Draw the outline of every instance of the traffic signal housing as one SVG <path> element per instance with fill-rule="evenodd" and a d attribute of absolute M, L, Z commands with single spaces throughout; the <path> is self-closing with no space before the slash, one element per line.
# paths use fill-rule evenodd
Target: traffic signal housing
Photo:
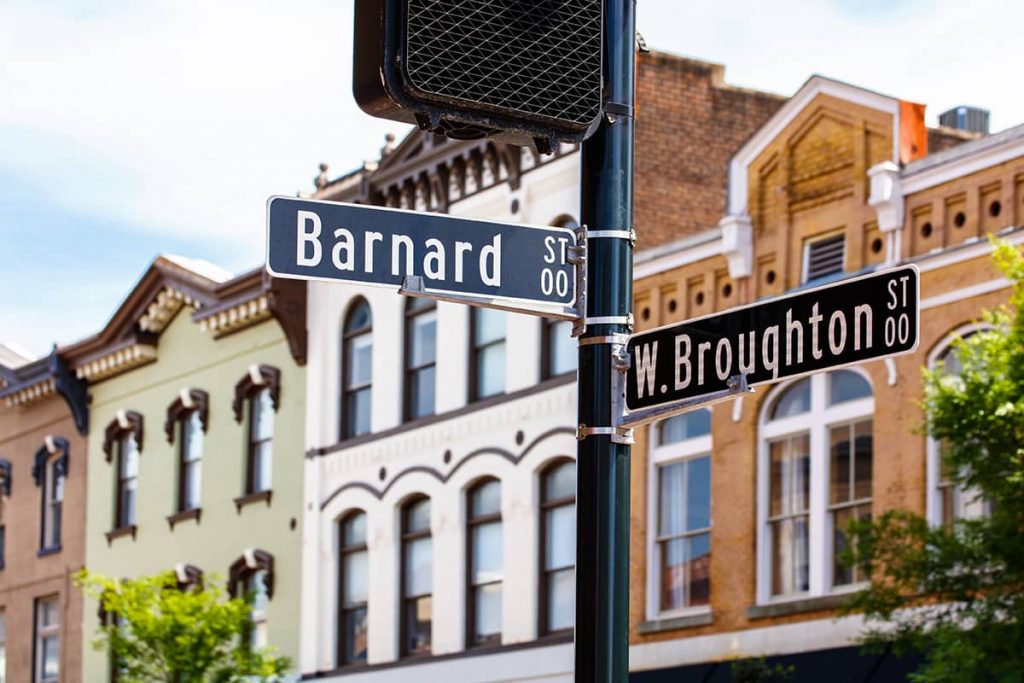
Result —
<path fill-rule="evenodd" d="M 534 144 L 542 151 L 551 151 L 558 142 L 580 142 L 596 129 L 602 110 L 602 62 L 603 0 L 355 0 L 354 96 L 362 109 L 371 115 L 418 125 L 422 129 L 462 140 L 491 136 L 514 144 Z"/>

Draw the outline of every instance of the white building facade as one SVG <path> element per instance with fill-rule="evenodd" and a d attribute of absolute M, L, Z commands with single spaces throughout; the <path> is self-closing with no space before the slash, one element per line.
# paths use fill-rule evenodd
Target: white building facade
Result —
<path fill-rule="evenodd" d="M 546 681 L 570 680 L 573 666 L 572 629 L 574 615 L 576 348 L 568 323 L 551 323 L 541 318 L 402 297 L 392 289 L 311 282 L 308 301 L 309 361 L 303 594 L 300 673 L 308 678 L 368 680 Z M 578 210 L 578 154 L 570 148 L 543 159 L 531 151 L 487 142 L 453 142 L 414 132 L 397 147 L 385 147 L 381 163 L 328 184 L 320 181 L 317 197 L 446 212 L 453 215 L 541 225 L 571 225 Z"/>

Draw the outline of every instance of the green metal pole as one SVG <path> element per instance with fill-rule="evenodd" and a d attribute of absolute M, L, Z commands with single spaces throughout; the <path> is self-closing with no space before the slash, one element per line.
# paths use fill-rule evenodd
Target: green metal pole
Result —
<path fill-rule="evenodd" d="M 629 524 L 630 446 L 614 442 L 609 434 L 583 436 L 578 444 L 575 676 L 577 683 L 625 683 L 628 678 Z M 581 223 L 591 231 L 630 231 L 633 227 L 633 152 L 634 136 L 635 0 L 605 0 L 604 81 L 606 112 L 598 131 L 581 147 Z M 587 325 L 580 339 L 578 383 L 578 421 L 583 428 L 612 427 L 612 344 L 587 342 L 590 338 L 629 334 L 626 319 L 632 308 L 632 242 L 626 239 L 605 236 L 587 240 L 586 317 L 615 321 Z"/>

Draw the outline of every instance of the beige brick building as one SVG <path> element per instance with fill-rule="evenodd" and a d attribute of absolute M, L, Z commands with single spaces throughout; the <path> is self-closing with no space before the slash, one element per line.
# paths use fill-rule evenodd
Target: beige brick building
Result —
<path fill-rule="evenodd" d="M 901 263 L 916 263 L 921 270 L 921 345 L 910 355 L 760 389 L 754 394 L 638 431 L 632 466 L 631 668 L 640 681 L 679 680 L 682 675 L 710 674 L 730 659 L 779 654 L 796 665 L 797 681 L 811 681 L 840 665 L 856 680 L 900 680 L 908 662 L 859 656 L 852 640 L 863 627 L 859 617 L 837 617 L 835 608 L 863 583 L 836 563 L 846 519 L 895 507 L 907 508 L 936 520 L 972 512 L 970 502 L 940 481 L 934 446 L 914 429 L 920 425 L 921 368 L 943 356 L 954 333 L 968 334 L 982 310 L 1006 302 L 1009 283 L 992 267 L 987 236 L 996 232 L 1017 245 L 1024 240 L 1024 126 L 987 136 L 924 127 L 924 107 L 820 77 L 813 77 L 737 150 L 729 164 L 727 213 L 696 229 L 683 220 L 660 228 L 683 238 L 637 253 L 635 312 L 639 331 L 756 301 L 798 288 Z"/>

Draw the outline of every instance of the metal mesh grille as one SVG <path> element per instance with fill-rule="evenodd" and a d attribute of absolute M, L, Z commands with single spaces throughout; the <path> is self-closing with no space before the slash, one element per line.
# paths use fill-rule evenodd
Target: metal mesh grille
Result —
<path fill-rule="evenodd" d="M 487 108 L 581 125 L 591 123 L 600 113 L 602 16 L 602 0 L 407 0 L 406 72 L 412 85 L 424 93 L 445 99 L 476 103 Z"/>

